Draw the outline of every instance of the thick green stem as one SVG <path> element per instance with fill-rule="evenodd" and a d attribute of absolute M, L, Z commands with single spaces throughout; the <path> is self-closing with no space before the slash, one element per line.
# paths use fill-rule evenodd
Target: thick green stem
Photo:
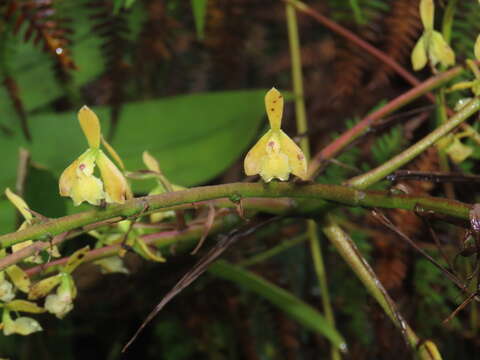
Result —
<path fill-rule="evenodd" d="M 301 234 L 296 237 L 283 241 L 277 245 L 263 252 L 257 254 L 245 260 L 238 263 L 238 266 L 247 267 L 263 262 L 299 244 L 304 242 L 309 237 L 305 234 Z"/>
<path fill-rule="evenodd" d="M 385 312 L 391 319 L 397 327 L 399 327 L 404 334 L 409 344 L 413 351 L 417 351 L 421 359 L 441 359 L 439 356 L 432 357 L 434 344 L 429 341 L 428 345 L 431 349 L 426 349 L 427 346 L 423 343 L 418 350 L 419 341 L 418 337 L 398 312 L 394 303 L 387 293 L 371 268 L 361 255 L 355 244 L 350 238 L 336 223 L 328 218 L 323 230 L 326 235 L 342 257 L 352 269 L 368 291 L 375 299 Z"/>
<path fill-rule="evenodd" d="M 31 226 L 23 230 L 0 236 L 0 247 L 5 248 L 17 243 L 32 239 L 39 239 L 46 240 L 61 233 L 83 227 L 87 225 L 119 217 L 133 217 L 145 213 L 145 209 L 151 211 L 189 203 L 193 208 L 193 203 L 217 199 L 229 199 L 233 200 L 253 198 L 289 198 L 288 202 L 281 201 L 282 206 L 281 212 L 277 206 L 271 208 L 272 213 L 293 216 L 317 216 L 326 210 L 329 202 L 358 207 L 398 208 L 413 211 L 420 208 L 453 217 L 463 219 L 468 221 L 471 205 L 448 199 L 423 196 L 395 195 L 388 192 L 358 190 L 350 186 L 316 184 L 310 185 L 305 185 L 290 183 L 273 182 L 268 184 L 258 183 L 235 183 L 200 187 L 169 193 L 132 199 L 121 205 L 113 205 L 104 209 L 95 209 L 59 218 L 49 220 L 43 223 Z M 265 204 L 262 211 L 270 211 Z"/>
<path fill-rule="evenodd" d="M 296 15 L 296 11 L 292 5 L 286 3 L 286 15 L 290 50 L 290 54 L 292 66 L 292 71 L 293 91 L 295 98 L 296 121 L 297 127 L 297 131 L 301 136 L 300 145 L 307 159 L 310 159 L 309 142 L 308 138 L 306 135 L 308 128 L 303 88 L 302 68 L 298 29 Z"/>

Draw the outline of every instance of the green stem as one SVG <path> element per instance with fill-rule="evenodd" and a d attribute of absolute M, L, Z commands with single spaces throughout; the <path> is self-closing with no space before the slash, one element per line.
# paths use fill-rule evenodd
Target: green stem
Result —
<path fill-rule="evenodd" d="M 297 131 L 301 136 L 300 145 L 307 159 L 310 159 L 309 142 L 308 138 L 306 135 L 308 128 L 305 103 L 303 89 L 303 84 L 302 69 L 298 29 L 296 16 L 296 12 L 293 6 L 289 4 L 286 4 L 286 15 L 290 50 L 290 54 L 292 66 L 292 72 L 293 90 L 295 98 L 296 121 L 297 125 Z"/>
<path fill-rule="evenodd" d="M 308 162 L 310 158 L 310 146 L 307 134 L 308 130 L 308 124 L 306 114 L 306 110 L 303 87 L 302 63 L 301 60 L 300 43 L 295 8 L 290 4 L 285 5 L 292 68 L 293 91 L 295 96 L 295 103 L 297 132 L 301 135 L 300 146 Z M 335 330 L 335 322 L 334 315 L 330 300 L 330 296 L 328 286 L 328 282 L 321 250 L 320 241 L 318 237 L 316 224 L 314 220 L 307 220 L 307 234 L 309 238 L 310 250 L 315 270 L 321 291 L 322 299 L 322 304 L 326 320 L 331 327 Z M 340 350 L 335 346 L 331 346 L 331 360 L 337 360 L 341 359 Z"/>
<path fill-rule="evenodd" d="M 238 263 L 239 266 L 246 267 L 252 266 L 259 263 L 263 262 L 283 252 L 284 251 L 305 241 L 308 237 L 305 233 L 298 236 L 288 240 L 283 241 L 279 244 L 265 251 L 255 255 L 245 260 Z"/>
<path fill-rule="evenodd" d="M 371 295 L 372 295 L 396 326 L 400 328 L 404 334 L 409 344 L 413 350 L 418 352 L 421 359 L 432 359 L 431 354 L 426 350 L 424 344 L 420 345 L 419 340 L 415 333 L 398 312 L 394 303 L 387 293 L 371 268 L 365 260 L 354 243 L 350 238 L 336 223 L 329 219 L 323 228 L 323 231 L 342 257 L 352 269 Z M 431 348 L 434 344 L 429 342 L 428 346 Z M 433 359 L 442 359 L 438 356 Z M 417 349 L 418 344 L 421 348 Z"/>
<path fill-rule="evenodd" d="M 366 173 L 351 179 L 346 184 L 362 189 L 366 188 L 382 179 L 389 174 L 407 163 L 417 156 L 464 121 L 480 109 L 480 101 L 478 98 L 474 98 L 457 113 L 447 121 L 421 140 L 401 153 L 382 165 Z"/>
<path fill-rule="evenodd" d="M 447 115 L 445 97 L 445 93 L 444 88 L 440 88 L 436 95 L 437 101 L 437 126 L 444 124 L 448 119 Z M 448 161 L 448 157 L 445 151 L 437 145 L 439 161 L 440 170 L 445 173 L 450 172 L 450 165 Z M 453 199 L 455 198 L 455 194 L 454 187 L 452 183 L 446 182 L 443 186 L 445 194 L 448 198 Z"/>
<path fill-rule="evenodd" d="M 398 208 L 413 211 L 419 207 L 452 217 L 468 220 L 471 205 L 448 199 L 425 196 L 395 195 L 388 192 L 358 190 L 350 186 L 315 184 L 302 185 L 293 183 L 272 182 L 268 184 L 258 183 L 236 183 L 198 187 L 186 190 L 132 199 L 121 205 L 113 205 L 103 209 L 99 208 L 59 218 L 51 219 L 45 222 L 31 226 L 23 230 L 0 236 L 0 247 L 5 248 L 17 243 L 32 239 L 38 239 L 48 241 L 52 237 L 64 232 L 82 228 L 87 225 L 119 217 L 133 217 L 145 213 L 145 208 L 149 211 L 187 204 L 193 207 L 195 203 L 217 199 L 244 199 L 241 204 L 248 203 L 249 198 L 290 198 L 287 202 L 282 201 L 282 209 L 275 206 L 270 209 L 271 213 L 293 216 L 317 216 L 326 210 L 329 202 L 358 207 Z M 263 207 L 263 211 L 270 211 L 266 203 Z"/>
<path fill-rule="evenodd" d="M 453 23 L 455 11 L 456 11 L 456 7 L 458 0 L 450 0 L 445 10 L 442 22 L 442 33 L 445 40 L 449 45 L 450 43 Z"/>
<path fill-rule="evenodd" d="M 350 6 L 353 12 L 355 20 L 357 24 L 362 25 L 366 23 L 366 21 L 362 13 L 358 0 L 349 0 Z"/>

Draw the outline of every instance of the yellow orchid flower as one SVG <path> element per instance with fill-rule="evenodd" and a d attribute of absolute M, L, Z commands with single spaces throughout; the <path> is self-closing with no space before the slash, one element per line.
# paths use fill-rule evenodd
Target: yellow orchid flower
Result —
<path fill-rule="evenodd" d="M 433 0 L 421 0 L 419 7 L 420 15 L 424 29 L 423 33 L 417 42 L 411 54 L 411 59 L 414 70 L 421 70 L 427 63 L 428 60 L 433 68 L 439 63 L 446 67 L 455 64 L 455 54 L 451 48 L 445 40 L 440 32 L 434 30 L 433 26 L 434 20 L 434 4 Z"/>
<path fill-rule="evenodd" d="M 306 180 L 307 169 L 307 165 L 305 156 L 302 151 L 289 136 L 281 130 L 281 122 L 283 113 L 284 99 L 280 92 L 277 89 L 273 88 L 266 93 L 265 102 L 266 110 L 270 125 L 270 130 L 264 135 L 260 139 L 251 149 L 246 156 L 244 163 L 245 174 L 249 176 L 259 174 L 265 182 L 269 182 L 275 178 L 284 181 L 288 180 L 290 173 Z"/>
<path fill-rule="evenodd" d="M 68 196 L 72 198 L 76 206 L 85 201 L 93 205 L 99 205 L 104 198 L 107 203 L 117 203 L 122 204 L 128 199 L 132 197 L 131 191 L 126 179 L 122 173 L 100 148 L 101 138 L 101 132 L 99 120 L 95 113 L 86 106 L 83 106 L 78 113 L 78 118 L 82 129 L 88 142 L 89 148 L 64 170 L 59 181 L 59 187 L 60 195 L 64 196 Z M 100 172 L 100 179 L 94 175 L 95 165 L 98 165 Z M 111 147 L 102 140 L 103 143 L 109 151 Z"/>

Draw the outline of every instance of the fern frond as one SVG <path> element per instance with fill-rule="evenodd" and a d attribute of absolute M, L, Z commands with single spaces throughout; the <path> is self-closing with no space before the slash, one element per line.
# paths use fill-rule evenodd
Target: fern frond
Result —
<path fill-rule="evenodd" d="M 54 0 L 33 1 L 33 0 L 21 2 L 22 1 L 13 0 L 8 3 L 5 18 L 8 21 L 14 24 L 13 33 L 18 34 L 24 27 L 23 39 L 29 42 L 32 38 L 35 45 L 43 43 L 43 50 L 53 56 L 64 70 L 68 71 L 76 68 L 75 64 L 69 50 L 70 42 L 67 35 L 71 32 L 65 25 L 65 21 L 58 16 L 55 6 Z"/>
<path fill-rule="evenodd" d="M 404 138 L 403 133 L 401 126 L 397 126 L 393 128 L 392 127 L 391 131 L 377 138 L 371 148 L 372 155 L 374 159 L 376 164 L 382 164 L 398 153 L 399 153 L 402 147 Z"/>
<path fill-rule="evenodd" d="M 474 44 L 477 37 L 480 32 L 480 8 L 477 1 L 459 1 L 457 5 L 456 17 L 452 28 L 452 46 L 456 53 L 457 59 L 474 58 L 473 50 Z"/>
<path fill-rule="evenodd" d="M 20 96 L 18 86 L 12 74 L 13 63 L 16 51 L 15 46 L 16 42 L 12 34 L 11 25 L 2 22 L 3 31 L 0 32 L 0 75 L 2 79 L 2 82 L 10 98 L 13 107 L 18 117 L 22 131 L 26 139 L 30 141 L 31 137 L 28 126 L 27 117 L 24 105 Z M 4 10 L 1 7 L 0 10 Z"/>
<path fill-rule="evenodd" d="M 377 61 L 357 46 L 345 39 L 339 39 L 339 46 L 335 60 L 334 66 L 335 72 L 335 86 L 331 95 L 331 99 L 337 107 L 341 107 L 346 99 L 350 99 L 360 87 L 365 86 L 367 75 L 369 75 L 373 66 Z M 381 38 L 381 31 L 379 31 L 379 26 L 385 13 L 389 9 L 388 2 L 383 2 L 381 4 L 375 0 L 360 0 L 362 10 L 368 22 L 364 25 L 363 24 L 350 26 L 350 30 L 355 31 L 363 39 L 373 44 L 377 44 Z M 329 1 L 331 15 L 334 19 L 336 14 L 351 14 L 343 17 L 344 21 L 353 20 L 353 13 L 348 2 Z M 341 8 L 345 12 L 340 12 Z"/>
<path fill-rule="evenodd" d="M 418 12 L 418 0 L 394 0 L 391 5 L 391 10 L 385 20 L 385 35 L 383 41 L 383 48 L 384 52 L 399 63 L 406 63 L 410 58 L 410 54 L 422 30 Z M 373 74 L 368 88 L 377 88 L 387 84 L 389 79 L 395 72 L 389 67 L 382 63 Z"/>

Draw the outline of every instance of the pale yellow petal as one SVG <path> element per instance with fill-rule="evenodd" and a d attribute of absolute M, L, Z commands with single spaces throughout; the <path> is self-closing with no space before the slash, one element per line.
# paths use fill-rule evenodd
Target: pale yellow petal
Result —
<path fill-rule="evenodd" d="M 411 56 L 411 60 L 413 68 L 416 71 L 423 69 L 427 63 L 428 60 L 426 51 L 425 42 L 425 37 L 423 36 L 421 37 L 420 37 L 415 46 L 412 52 Z"/>
<path fill-rule="evenodd" d="M 90 249 L 88 245 L 74 252 L 69 258 L 65 266 L 64 265 L 63 272 L 66 273 L 71 274 L 85 259 L 86 254 L 87 254 Z"/>
<path fill-rule="evenodd" d="M 435 66 L 438 62 L 445 66 L 451 66 L 455 64 L 455 55 L 452 49 L 444 39 L 441 33 L 437 32 L 438 31 L 433 31 L 430 45 L 429 50 L 429 55 L 433 66 Z"/>
<path fill-rule="evenodd" d="M 432 30 L 433 28 L 434 16 L 434 11 L 435 9 L 433 0 L 421 0 L 420 5 L 420 16 L 425 30 Z"/>
<path fill-rule="evenodd" d="M 131 191 L 126 179 L 122 173 L 108 157 L 102 152 L 100 152 L 97 159 L 97 164 L 100 170 L 102 179 L 104 183 L 107 202 L 117 203 L 122 204 L 128 199 L 132 197 Z"/>
<path fill-rule="evenodd" d="M 284 181 L 288 180 L 291 169 L 289 163 L 288 157 L 283 153 L 273 153 L 269 154 L 263 158 L 262 167 L 260 173 L 260 175 L 265 182 L 269 182 L 275 178 Z"/>
<path fill-rule="evenodd" d="M 5 325 L 3 331 L 5 335 L 17 334 L 22 335 L 29 335 L 35 332 L 42 331 L 42 328 L 39 323 L 35 320 L 31 318 L 27 317 L 20 317 L 12 321 L 10 318 L 10 321 L 6 321 L 4 325 Z"/>
<path fill-rule="evenodd" d="M 29 276 L 27 275 L 23 269 L 16 265 L 12 265 L 8 267 L 5 270 L 11 280 L 16 287 L 17 288 L 21 291 L 27 293 L 29 292 L 31 283 L 30 280 Z"/>
<path fill-rule="evenodd" d="M 40 298 L 44 297 L 54 289 L 60 282 L 62 278 L 62 274 L 59 274 L 43 279 L 31 286 L 28 296 L 28 300 L 36 300 Z"/>
<path fill-rule="evenodd" d="M 78 114 L 78 118 L 82 129 L 88 142 L 90 148 L 99 148 L 100 144 L 100 133 L 101 133 L 99 120 L 97 116 L 90 108 L 85 105 L 79 110 Z"/>
<path fill-rule="evenodd" d="M 244 170 L 246 175 L 249 176 L 255 175 L 260 173 L 262 162 L 263 157 L 267 155 L 267 144 L 272 134 L 272 130 L 269 130 L 266 134 L 261 137 L 258 141 L 250 150 L 247 154 L 244 161 Z"/>
<path fill-rule="evenodd" d="M 22 312 L 33 313 L 42 313 L 46 310 L 36 304 L 36 303 L 25 300 L 17 299 L 8 303 L 7 306 L 9 310 Z"/>
<path fill-rule="evenodd" d="M 61 196 L 70 196 L 73 186 L 77 180 L 76 170 L 79 164 L 78 158 L 64 170 L 61 175 L 59 181 L 59 191 Z"/>
<path fill-rule="evenodd" d="M 19 196 L 11 191 L 8 187 L 7 187 L 5 191 L 5 194 L 8 199 L 20 212 L 28 223 L 29 222 L 33 219 L 33 217 L 32 213 L 28 210 L 29 208 L 25 201 Z"/>
<path fill-rule="evenodd" d="M 155 172 L 160 173 L 160 169 L 158 161 L 147 151 L 144 151 L 142 155 L 142 158 L 145 165 L 149 170 Z"/>
<path fill-rule="evenodd" d="M 278 130 L 281 126 L 281 122 L 283 114 L 284 100 L 282 94 L 274 87 L 266 93 L 265 98 L 265 102 L 266 110 L 270 125 L 273 130 Z"/>
<path fill-rule="evenodd" d="M 124 164 L 122 160 L 114 148 L 107 142 L 103 136 L 101 136 L 101 140 L 104 147 L 105 147 L 108 152 L 120 167 L 123 170 L 125 170 L 125 168 Z"/>
<path fill-rule="evenodd" d="M 298 145 L 291 139 L 281 130 L 279 132 L 279 139 L 281 147 L 281 152 L 287 155 L 289 162 L 290 167 L 293 174 L 305 180 L 307 179 L 307 162 L 304 154 Z"/>
<path fill-rule="evenodd" d="M 96 177 L 92 175 L 78 175 L 77 180 L 72 189 L 70 194 L 76 207 L 85 201 L 93 205 L 100 205 L 101 200 L 105 198 L 105 194 L 103 190 L 103 185 L 101 180 Z"/>
<path fill-rule="evenodd" d="M 60 177 L 59 182 L 59 190 L 61 196 L 72 196 L 72 192 L 74 188 L 77 184 L 80 178 L 84 175 L 83 177 L 92 175 L 94 171 L 95 164 L 95 160 L 97 156 L 99 150 L 95 149 L 89 149 L 82 154 L 64 170 Z"/>

